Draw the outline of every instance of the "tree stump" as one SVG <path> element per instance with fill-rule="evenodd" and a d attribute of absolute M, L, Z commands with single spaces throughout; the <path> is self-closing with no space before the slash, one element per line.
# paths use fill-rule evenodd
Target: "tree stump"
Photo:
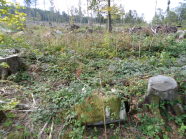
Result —
<path fill-rule="evenodd" d="M 147 92 L 143 101 L 138 104 L 138 107 L 143 107 L 144 105 L 142 104 L 152 104 L 156 107 L 151 107 L 151 112 L 156 113 L 157 116 L 158 114 L 158 118 L 161 114 L 160 113 L 160 101 L 163 102 L 168 103 L 167 109 L 169 109 L 175 113 L 175 114 L 179 115 L 183 113 L 184 111 L 184 110 L 181 104 L 178 103 L 179 99 L 178 89 L 178 85 L 176 81 L 173 78 L 161 75 L 156 76 L 152 77 L 151 77 L 148 82 L 148 87 Z"/>
<path fill-rule="evenodd" d="M 0 57 L 0 75 L 0 79 L 6 79 L 8 75 L 13 74 L 19 71 L 24 67 L 22 62 L 21 61 L 18 55 L 17 54 L 13 54 L 15 55 L 11 55 L 6 57 Z M 6 63 L 8 66 L 5 67 L 1 65 L 2 63 Z"/>
<path fill-rule="evenodd" d="M 157 76 L 151 77 L 148 82 L 148 86 L 147 95 L 148 96 L 152 95 L 159 96 L 160 99 L 163 100 L 167 100 L 172 101 L 176 99 L 178 95 L 177 92 L 178 87 L 177 83 L 173 78 L 161 75 L 159 75 Z"/>

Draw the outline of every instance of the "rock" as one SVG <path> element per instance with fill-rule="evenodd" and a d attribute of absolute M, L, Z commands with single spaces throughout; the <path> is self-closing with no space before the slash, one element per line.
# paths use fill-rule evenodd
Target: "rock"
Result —
<path fill-rule="evenodd" d="M 149 79 L 148 86 L 147 96 L 152 95 L 159 96 L 161 100 L 175 100 L 177 96 L 177 91 L 178 87 L 177 83 L 173 78 L 161 75 L 157 75 L 159 76 L 152 77 Z"/>
<path fill-rule="evenodd" d="M 56 30 L 55 33 L 59 35 L 62 35 L 64 33 L 62 31 L 58 30 Z"/>
<path fill-rule="evenodd" d="M 6 120 L 6 116 L 3 111 L 0 110 L 0 124 L 5 118 Z"/>
<path fill-rule="evenodd" d="M 5 79 L 8 75 L 13 74 L 23 69 L 24 66 L 19 57 L 18 54 L 14 54 L 10 55 L 7 54 L 10 54 L 9 53 L 5 51 L 6 52 L 4 56 L 1 56 L 0 59 L 0 77 L 1 79 Z M 7 55 L 9 55 L 7 56 L 5 55 Z"/>
<path fill-rule="evenodd" d="M 105 96 L 102 95 L 97 92 L 95 92 L 90 96 L 86 98 L 85 99 L 82 103 L 78 104 L 75 106 L 75 110 L 78 116 L 78 120 L 87 125 L 104 125 L 104 122 L 105 120 L 105 124 L 107 124 L 115 122 L 122 121 L 126 120 L 127 116 L 126 115 L 125 103 L 122 103 L 121 99 L 115 95 Z"/>
<path fill-rule="evenodd" d="M 183 39 L 186 38 L 186 31 L 184 30 L 178 30 L 177 33 L 176 37 L 179 39 Z"/>

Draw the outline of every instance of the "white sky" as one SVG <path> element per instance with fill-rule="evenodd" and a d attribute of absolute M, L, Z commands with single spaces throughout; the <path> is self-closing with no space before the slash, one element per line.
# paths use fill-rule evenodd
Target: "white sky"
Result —
<path fill-rule="evenodd" d="M 137 11 L 139 15 L 144 14 L 144 16 L 145 20 L 150 21 L 154 15 L 155 11 L 155 6 L 156 0 L 115 0 L 113 1 L 119 5 L 122 4 L 123 8 L 124 6 L 125 11 L 131 10 L 135 10 Z M 54 0 L 55 8 L 60 11 L 64 11 L 68 12 L 71 8 L 72 6 L 78 8 L 78 6 L 79 0 Z M 157 0 L 157 8 L 160 8 L 164 10 L 165 11 L 167 7 L 167 0 Z M 183 2 L 183 0 L 171 0 L 170 8 L 174 8 L 179 5 L 179 2 Z M 44 0 L 38 0 L 38 8 L 44 9 Z M 83 11 L 86 11 L 86 1 L 88 0 L 81 0 L 82 8 Z M 46 8 L 47 10 L 50 5 L 49 0 L 45 0 L 46 2 Z M 24 0 L 11 0 L 13 1 L 20 2 L 18 3 L 23 3 Z"/>

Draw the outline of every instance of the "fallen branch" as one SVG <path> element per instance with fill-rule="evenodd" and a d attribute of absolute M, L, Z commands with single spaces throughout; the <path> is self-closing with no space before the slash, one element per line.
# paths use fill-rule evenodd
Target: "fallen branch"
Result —
<path fill-rule="evenodd" d="M 157 30 L 152 28 L 151 26 L 151 31 L 155 34 L 157 34 Z"/>
<path fill-rule="evenodd" d="M 36 103 L 36 101 L 34 97 L 33 93 L 31 94 L 33 101 L 33 107 L 35 107 Z"/>
<path fill-rule="evenodd" d="M 52 119 L 52 123 L 49 136 L 48 139 L 52 139 L 52 134 L 54 127 L 54 123 Z"/>
<path fill-rule="evenodd" d="M 34 108 L 26 104 L 17 104 L 15 107 L 16 109 L 21 110 L 28 110 Z M 0 100 L 0 104 L 9 104 L 11 102 L 8 102 Z M 36 107 L 35 106 L 35 108 L 36 108 Z"/>
<path fill-rule="evenodd" d="M 41 139 L 41 137 L 45 129 L 49 123 L 51 118 L 50 118 L 45 124 L 41 130 L 38 135 L 38 139 Z"/>

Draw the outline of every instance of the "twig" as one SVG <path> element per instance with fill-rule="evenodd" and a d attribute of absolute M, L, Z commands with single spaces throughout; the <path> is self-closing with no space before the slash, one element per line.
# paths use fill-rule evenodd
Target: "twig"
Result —
<path fill-rule="evenodd" d="M 32 109 L 28 110 L 14 110 L 17 112 L 35 112 L 39 110 L 37 109 L 33 110 L 35 109 L 30 110 Z"/>
<path fill-rule="evenodd" d="M 50 131 L 49 138 L 47 139 L 52 139 L 52 135 L 54 124 L 53 120 L 52 119 L 52 123 Z"/>
<path fill-rule="evenodd" d="M 76 79 L 79 81 L 87 87 L 90 88 L 90 86 L 89 86 L 83 82 L 78 78 Z"/>
<path fill-rule="evenodd" d="M 38 139 L 41 139 L 41 137 L 43 133 L 49 122 L 51 118 L 45 123 L 45 124 L 41 130 L 38 135 Z"/>
<path fill-rule="evenodd" d="M 59 131 L 58 138 L 60 138 L 61 134 L 61 132 L 65 127 L 67 125 L 63 124 L 60 129 Z"/>
<path fill-rule="evenodd" d="M 33 93 L 31 94 L 33 101 L 33 107 L 34 105 L 35 107 L 36 103 Z"/>
<path fill-rule="evenodd" d="M 155 31 L 151 26 L 151 31 L 155 34 L 157 34 L 156 28 Z"/>
<path fill-rule="evenodd" d="M 105 110 L 105 106 L 103 104 L 103 110 L 104 122 L 104 129 L 105 135 L 105 139 L 107 139 L 107 132 L 106 119 Z"/>
<path fill-rule="evenodd" d="M 100 87 L 102 89 L 103 89 L 102 82 L 101 73 L 99 71 L 99 77 L 100 81 L 99 79 Z"/>

